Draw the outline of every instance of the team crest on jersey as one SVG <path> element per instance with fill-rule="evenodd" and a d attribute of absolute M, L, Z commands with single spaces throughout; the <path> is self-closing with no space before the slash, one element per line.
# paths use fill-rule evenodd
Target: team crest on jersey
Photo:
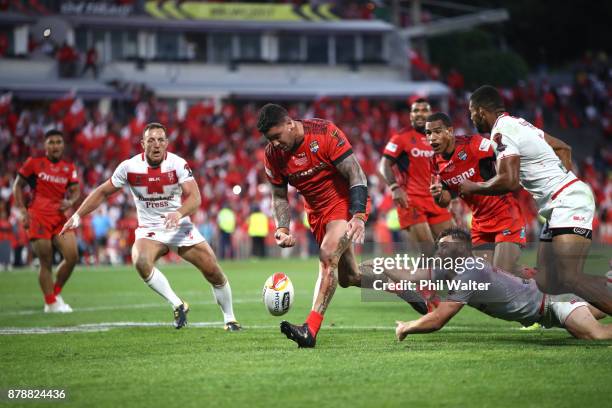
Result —
<path fill-rule="evenodd" d="M 345 140 L 344 139 L 340 137 L 338 129 L 334 129 L 331 134 L 331 137 L 335 138 L 337 141 L 337 147 L 340 147 L 344 145 L 345 144 Z"/>
<path fill-rule="evenodd" d="M 505 236 L 507 236 L 511 234 L 511 233 L 510 229 L 506 229 L 502 231 L 502 234 Z"/>
<path fill-rule="evenodd" d="M 467 158 L 467 153 L 463 150 L 462 150 L 458 152 L 458 155 L 457 155 L 460 160 L 465 161 Z"/>
<path fill-rule="evenodd" d="M 316 141 L 312 141 L 309 146 L 311 152 L 313 153 L 317 153 L 319 149 L 319 146 L 318 141 L 314 140 Z"/>
<path fill-rule="evenodd" d="M 174 177 L 174 172 L 169 172 L 167 178 L 168 176 L 168 182 L 172 184 L 176 183 L 175 182 Z"/>
<path fill-rule="evenodd" d="M 506 144 L 505 146 L 502 142 L 502 134 L 500 133 L 496 133 L 492 138 L 495 143 L 496 143 L 497 147 L 497 152 L 503 152 L 506 148 Z"/>

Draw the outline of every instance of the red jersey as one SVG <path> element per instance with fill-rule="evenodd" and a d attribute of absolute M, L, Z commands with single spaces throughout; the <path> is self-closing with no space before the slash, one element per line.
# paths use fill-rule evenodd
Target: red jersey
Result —
<path fill-rule="evenodd" d="M 430 193 L 429 189 L 431 180 L 431 158 L 434 153 L 431 147 L 427 141 L 425 135 L 413 129 L 408 130 L 401 130 L 392 136 L 384 148 L 383 155 L 394 162 L 402 173 L 402 177 L 399 181 L 408 196 L 424 196 L 429 197 Z"/>
<path fill-rule="evenodd" d="M 69 186 L 78 182 L 76 168 L 72 163 L 62 160 L 54 163 L 46 157 L 35 158 L 29 157 L 17 173 L 27 181 L 35 193 L 32 202 L 29 207 L 30 210 L 40 214 L 54 214 L 61 213 L 59 208 Z"/>
<path fill-rule="evenodd" d="M 318 211 L 337 205 L 339 200 L 349 202 L 349 183 L 336 168 L 338 164 L 352 153 L 352 146 L 342 131 L 331 122 L 321 119 L 301 120 L 304 130 L 304 139 L 298 148 L 292 152 L 285 152 L 280 149 L 274 148 L 272 144 L 267 144 L 265 152 L 265 169 L 267 177 L 272 184 L 281 186 L 291 184 L 303 195 L 307 212 Z"/>
<path fill-rule="evenodd" d="M 455 138 L 455 149 L 451 156 L 446 158 L 442 155 L 435 155 L 432 161 L 433 172 L 440 176 L 440 180 L 444 188 L 449 191 L 454 198 L 458 195 L 458 188 L 461 182 L 467 179 L 476 182 L 486 181 L 496 175 L 495 165 L 496 157 L 490 140 L 477 135 L 472 136 L 461 136 Z M 511 218 L 521 225 L 524 225 L 524 220 L 517 201 L 511 192 L 500 196 L 489 196 L 474 194 L 462 198 L 471 209 L 474 223 L 483 223 L 489 220 L 499 220 L 503 218 Z"/>

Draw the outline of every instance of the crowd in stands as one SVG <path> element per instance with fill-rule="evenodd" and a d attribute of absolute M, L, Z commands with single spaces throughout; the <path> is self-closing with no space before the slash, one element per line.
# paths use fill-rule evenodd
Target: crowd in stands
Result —
<path fill-rule="evenodd" d="M 194 171 L 202 193 L 202 208 L 192 219 L 221 257 L 242 257 L 250 255 L 252 245 L 258 256 L 279 254 L 270 233 L 262 240 L 261 217 L 257 217 L 258 227 L 248 228 L 254 214 L 266 214 L 270 231 L 274 228 L 270 206 L 270 192 L 263 169 L 263 160 L 265 141 L 256 128 L 258 104 L 229 100 L 218 103 L 205 99 L 191 104 L 162 101 L 143 86 L 132 87 L 132 100 L 118 108 L 119 102 L 101 101 L 85 104 L 75 93 L 47 103 L 15 100 L 9 93 L 0 97 L 0 242 L 11 243 L 15 265 L 29 261 L 27 236 L 11 204 L 11 185 L 20 166 L 29 155 L 42 155 L 43 132 L 53 127 L 62 129 L 67 143 L 65 157 L 76 162 L 84 195 L 111 176 L 112 172 L 120 162 L 140 152 L 140 139 L 145 124 L 152 120 L 167 124 L 170 150 L 186 158 Z M 576 173 L 593 187 L 598 206 L 594 235 L 596 240 L 612 245 L 612 151 L 610 147 L 612 127 L 610 63 L 600 56 L 582 61 L 577 66 L 573 81 L 555 84 L 547 81 L 529 81 L 503 91 L 509 111 L 530 120 L 539 127 L 555 126 L 568 132 L 586 126 L 593 130 L 593 137 L 600 138 L 602 147 L 589 157 L 575 157 Z M 393 203 L 389 193 L 376 174 L 376 166 L 384 145 L 391 133 L 409 125 L 408 100 L 400 101 L 341 98 L 324 98 L 308 103 L 284 103 L 293 118 L 319 117 L 333 121 L 346 133 L 368 178 L 373 211 L 368 226 L 369 239 L 383 245 L 399 239 L 392 219 Z M 98 211 L 85 219 L 78 234 L 83 262 L 124 262 L 129 260 L 129 250 L 137 223 L 131 197 L 125 192 L 116 195 Z M 449 110 L 458 134 L 472 133 L 467 112 L 467 92 L 458 73 L 450 72 L 448 84 L 454 89 L 449 101 Z M 315 249 L 305 221 L 301 200 L 294 190 L 290 190 L 293 213 L 293 227 L 301 242 L 296 250 L 305 257 Z M 527 192 L 517 193 L 526 214 L 530 239 L 534 241 L 539 230 L 539 222 L 533 201 Z M 469 226 L 469 212 L 458 202 L 453 208 L 457 223 Z M 434 110 L 440 106 L 434 101 Z"/>

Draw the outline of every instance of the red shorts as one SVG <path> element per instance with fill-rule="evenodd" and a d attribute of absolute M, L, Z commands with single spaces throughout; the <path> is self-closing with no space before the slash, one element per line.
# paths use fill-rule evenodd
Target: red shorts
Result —
<path fill-rule="evenodd" d="M 408 196 L 408 208 L 397 207 L 400 225 L 403 230 L 413 225 L 423 223 L 427 223 L 430 225 L 438 224 L 452 219 L 452 215 L 447 209 L 439 207 L 434 201 L 432 196 Z"/>
<path fill-rule="evenodd" d="M 67 219 L 63 214 L 51 215 L 46 214 L 42 215 L 37 213 L 29 212 L 30 218 L 30 224 L 27 232 L 29 240 L 44 239 L 51 240 L 53 236 L 58 235 L 61 231 Z"/>
<path fill-rule="evenodd" d="M 472 238 L 472 246 L 475 248 L 481 246 L 489 246 L 494 247 L 495 244 L 501 242 L 509 242 L 519 244 L 522 248 L 526 243 L 526 226 L 519 221 L 511 219 L 504 219 L 497 222 L 483 223 L 473 222 L 471 234 Z"/>
<path fill-rule="evenodd" d="M 326 207 L 323 208 L 319 211 L 312 211 L 308 212 L 308 221 L 310 225 L 310 228 L 319 246 L 321 246 L 324 237 L 326 233 L 326 225 L 330 222 L 336 220 L 344 220 L 349 221 L 352 217 L 349 210 L 349 204 L 348 200 L 341 200 L 343 201 L 336 202 L 334 206 Z M 370 199 L 368 198 L 366 210 L 366 217 L 369 215 L 371 207 Z"/>

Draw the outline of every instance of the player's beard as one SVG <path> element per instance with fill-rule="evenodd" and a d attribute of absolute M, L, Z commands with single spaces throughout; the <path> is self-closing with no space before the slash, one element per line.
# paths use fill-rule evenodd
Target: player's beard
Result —
<path fill-rule="evenodd" d="M 156 161 L 149 156 L 150 155 L 145 155 L 146 160 L 149 165 L 153 167 L 158 167 L 161 163 L 163 160 L 164 154 L 162 153 L 159 160 Z"/>
<path fill-rule="evenodd" d="M 479 133 L 490 133 L 491 129 L 483 118 L 478 118 L 474 123 L 474 124 L 476 128 Z"/>

